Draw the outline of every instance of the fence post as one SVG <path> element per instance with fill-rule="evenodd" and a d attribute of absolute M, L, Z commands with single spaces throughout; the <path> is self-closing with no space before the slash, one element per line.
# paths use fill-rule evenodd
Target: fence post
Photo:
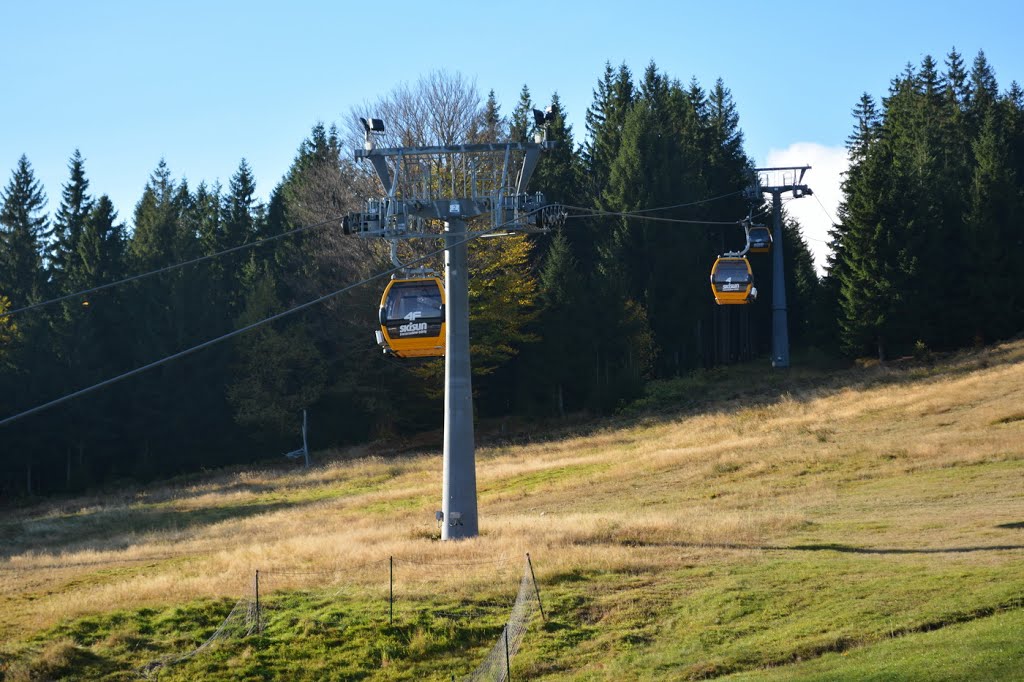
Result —
<path fill-rule="evenodd" d="M 393 556 L 389 556 L 389 626 L 393 626 Z"/>
<path fill-rule="evenodd" d="M 506 682 L 510 682 L 511 678 L 510 671 L 510 654 L 509 650 L 508 629 L 508 625 L 506 624 L 504 631 L 505 654 L 506 662 L 506 676 L 505 678 Z"/>
<path fill-rule="evenodd" d="M 540 612 L 543 621 L 546 622 L 546 617 L 544 613 L 538 586 L 529 553 L 526 553 L 526 556 L 537 598 Z"/>
<path fill-rule="evenodd" d="M 256 632 L 260 632 L 261 628 L 260 623 L 260 615 L 259 592 L 259 569 L 256 569 L 255 574 L 255 608 L 256 628 Z"/>

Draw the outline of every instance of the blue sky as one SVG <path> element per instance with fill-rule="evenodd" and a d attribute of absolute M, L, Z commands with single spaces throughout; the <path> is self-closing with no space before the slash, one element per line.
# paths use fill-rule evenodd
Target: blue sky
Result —
<path fill-rule="evenodd" d="M 508 114 L 524 82 L 541 104 L 558 91 L 580 142 L 584 133 L 583 117 L 605 62 L 626 63 L 639 76 L 652 58 L 662 71 L 687 83 L 693 75 L 706 87 L 721 77 L 736 99 L 748 152 L 760 163 L 809 163 L 817 166 L 805 178 L 833 214 L 844 141 L 852 126 L 850 110 L 864 90 L 880 98 L 904 65 L 931 53 L 940 63 L 953 45 L 970 61 L 983 48 L 1004 90 L 1013 79 L 1024 83 L 1024 50 L 1019 43 L 1024 7 L 1019 1 L 933 2 L 826 2 L 772 5 L 761 2 L 595 2 L 493 4 L 474 2 L 174 2 L 0 2 L 0 66 L 5 89 L 0 105 L 0 175 L 5 186 L 21 153 L 27 154 L 55 210 L 73 149 L 81 149 L 93 192 L 110 194 L 122 218 L 128 221 L 150 173 L 164 157 L 177 178 L 226 182 L 244 156 L 256 172 L 259 193 L 265 197 L 286 170 L 313 123 L 338 121 L 356 106 L 436 68 L 473 76 L 482 93 L 493 88 Z M 812 239 L 822 237 L 829 222 L 817 200 L 790 203 Z"/>

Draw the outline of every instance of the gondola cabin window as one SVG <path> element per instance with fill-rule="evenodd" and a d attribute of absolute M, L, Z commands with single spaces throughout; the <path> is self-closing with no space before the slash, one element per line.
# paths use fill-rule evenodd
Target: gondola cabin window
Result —
<path fill-rule="evenodd" d="M 742 261 L 735 261 L 731 262 L 726 262 L 720 265 L 715 276 L 715 282 L 720 285 L 722 291 L 738 291 L 745 287 L 745 285 L 751 281 L 751 276 Z"/>
<path fill-rule="evenodd" d="M 432 285 L 407 284 L 400 287 L 396 286 L 392 295 L 386 303 L 386 317 L 387 321 L 410 320 L 425 318 L 437 318 L 443 316 L 442 300 L 440 290 Z"/>

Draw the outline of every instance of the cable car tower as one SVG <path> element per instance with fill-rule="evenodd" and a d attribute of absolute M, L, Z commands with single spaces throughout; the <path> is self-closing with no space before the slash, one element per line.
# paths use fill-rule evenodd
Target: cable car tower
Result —
<path fill-rule="evenodd" d="M 774 232 L 772 318 L 772 366 L 776 368 L 788 368 L 790 363 L 787 310 L 782 242 L 781 194 L 785 192 L 792 192 L 793 199 L 813 194 L 812 190 L 802 182 L 804 175 L 810 166 L 784 167 L 757 168 L 752 171 L 752 182 L 746 191 L 749 201 L 760 201 L 762 193 L 770 193 L 772 197 L 773 224 Z"/>
<path fill-rule="evenodd" d="M 552 149 L 556 143 L 545 138 L 552 114 L 533 110 L 538 131 L 534 142 L 509 142 L 416 147 L 376 148 L 376 138 L 385 131 L 380 119 L 361 119 L 365 132 L 364 149 L 355 151 L 355 159 L 370 161 L 386 195 L 367 200 L 366 211 L 351 213 L 343 221 L 343 232 L 365 238 L 382 238 L 391 242 L 392 261 L 402 269 L 398 256 L 398 241 L 408 239 L 444 239 L 444 337 L 445 377 L 442 511 L 438 512 L 442 540 L 475 537 L 479 533 L 477 507 L 469 330 L 468 241 L 493 231 L 495 236 L 547 230 L 564 220 L 564 208 L 546 203 L 542 192 L 526 193 L 526 188 L 543 151 Z M 480 218 L 488 227 L 467 233 L 467 221 Z M 406 271 L 427 279 L 425 269 Z"/>

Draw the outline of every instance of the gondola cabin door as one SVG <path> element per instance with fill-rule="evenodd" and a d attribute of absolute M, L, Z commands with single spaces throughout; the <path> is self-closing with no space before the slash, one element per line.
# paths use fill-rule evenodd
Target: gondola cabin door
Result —
<path fill-rule="evenodd" d="M 439 357 L 445 355 L 445 291 L 440 279 L 434 277 L 409 279 L 394 279 L 389 282 L 382 296 L 379 314 L 379 320 L 384 346 L 396 356 L 404 358 Z"/>

